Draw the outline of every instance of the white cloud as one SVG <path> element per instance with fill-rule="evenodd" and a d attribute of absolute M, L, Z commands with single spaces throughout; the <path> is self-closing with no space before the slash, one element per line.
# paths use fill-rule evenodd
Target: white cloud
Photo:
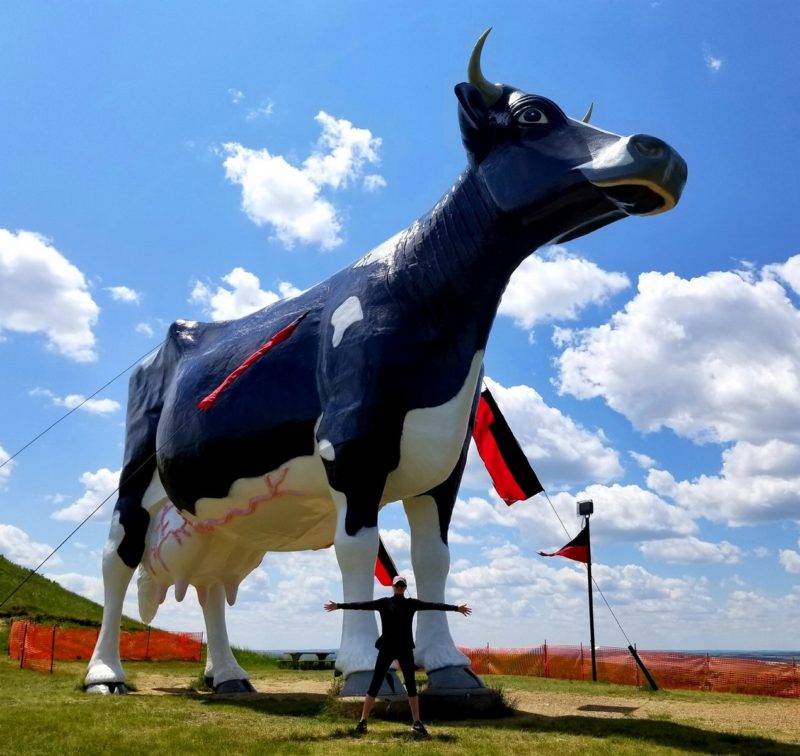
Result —
<path fill-rule="evenodd" d="M 603 302 L 610 296 L 628 287 L 631 283 L 624 274 L 604 271 L 591 261 L 575 256 L 562 247 L 551 247 L 526 259 L 513 274 L 501 301 L 498 313 L 512 318 L 519 327 L 529 330 L 540 322 L 577 318 L 581 310 L 590 305 Z"/>
<path fill-rule="evenodd" d="M 618 453 L 606 445 L 602 432 L 588 430 L 555 408 L 548 406 L 533 388 L 523 385 L 506 387 L 487 377 L 486 382 L 514 434 L 543 484 L 547 489 L 574 484 L 583 484 L 588 481 L 608 481 L 620 476 L 623 472 Z M 485 469 L 472 444 L 464 484 L 472 488 L 486 488 L 489 484 Z"/>
<path fill-rule="evenodd" d="M 363 184 L 364 189 L 369 192 L 373 192 L 386 187 L 387 183 L 386 179 L 382 176 L 377 174 L 369 174 L 364 177 Z"/>
<path fill-rule="evenodd" d="M 120 286 L 107 287 L 106 290 L 110 293 L 113 300 L 125 303 L 139 304 L 142 295 L 138 292 L 128 287 L 120 285 Z"/>
<path fill-rule="evenodd" d="M 24 231 L 16 233 L 0 228 L 0 334 L 4 330 L 22 333 L 45 333 L 49 348 L 78 363 L 96 360 L 94 328 L 100 311 L 90 294 L 85 276 L 43 237 L 35 233 Z"/>
<path fill-rule="evenodd" d="M 633 451 L 629 451 L 629 454 L 634 461 L 643 469 L 647 470 L 653 468 L 657 463 L 653 458 L 645 454 Z"/>
<path fill-rule="evenodd" d="M 36 387 L 30 391 L 28 395 L 35 396 L 44 396 L 50 399 L 53 406 L 63 407 L 67 409 L 74 409 L 78 408 L 82 411 L 94 414 L 102 415 L 111 414 L 120 410 L 121 406 L 119 402 L 106 398 L 93 398 L 87 400 L 85 396 L 78 394 L 70 394 L 64 397 L 59 397 L 48 389 Z"/>
<path fill-rule="evenodd" d="M 345 119 L 336 119 L 322 111 L 315 117 L 322 127 L 322 134 L 316 149 L 298 168 L 281 155 L 272 155 L 267 149 L 253 150 L 236 143 L 224 144 L 226 178 L 242 187 L 242 209 L 255 224 L 271 226 L 277 239 L 288 249 L 298 243 L 319 245 L 324 249 L 330 249 L 342 243 L 342 222 L 333 204 L 320 193 L 326 187 L 336 190 L 347 186 L 362 175 L 365 163 L 377 164 L 381 139 L 373 136 L 369 130 L 357 128 Z M 378 178 L 372 178 L 368 183 L 375 187 Z"/>
<path fill-rule="evenodd" d="M 702 541 L 693 536 L 687 536 L 682 538 L 674 538 L 647 542 L 640 545 L 641 550 L 646 558 L 672 563 L 685 563 L 702 564 L 706 563 L 729 564 L 739 563 L 743 555 L 742 549 L 726 541 L 715 543 Z"/>
<path fill-rule="evenodd" d="M 243 100 L 245 95 L 242 91 L 235 88 L 229 88 L 227 91 L 228 96 L 233 104 L 238 104 Z"/>
<path fill-rule="evenodd" d="M 736 441 L 765 442 L 775 437 L 800 441 L 800 312 L 793 306 L 782 286 L 767 271 L 760 279 L 751 272 L 714 272 L 688 281 L 672 274 L 646 273 L 640 277 L 637 295 L 607 324 L 573 334 L 573 342 L 559 357 L 559 390 L 583 399 L 603 397 L 610 407 L 626 416 L 637 429 L 648 432 L 667 427 L 695 441 Z"/>
<path fill-rule="evenodd" d="M 26 532 L 12 525 L 0 524 L 0 552 L 9 560 L 15 563 L 26 567 L 33 568 L 37 566 L 51 553 L 52 549 L 51 545 L 34 542 Z M 60 557 L 56 554 L 47 563 L 53 565 L 61 562 Z"/>
<path fill-rule="evenodd" d="M 773 264 L 765 266 L 763 270 L 766 277 L 775 277 L 787 283 L 796 294 L 800 294 L 800 255 L 796 255 L 789 258 L 785 263 L 779 264 Z"/>
<path fill-rule="evenodd" d="M 737 526 L 786 518 L 795 519 L 800 508 L 800 445 L 777 440 L 772 440 L 764 444 L 739 443 L 722 453 L 722 468 L 719 475 L 702 475 L 691 481 L 676 481 L 668 471 L 651 470 L 648 476 L 648 487 L 660 494 L 672 499 L 696 518 L 704 518 Z"/>
<path fill-rule="evenodd" d="M 800 574 L 800 553 L 792 550 L 780 550 L 779 555 L 779 562 L 789 574 Z"/>
<path fill-rule="evenodd" d="M 135 328 L 135 332 L 143 335 L 149 338 L 154 335 L 154 329 L 148 323 L 144 322 L 139 322 Z"/>
<path fill-rule="evenodd" d="M 119 478 L 121 470 L 113 471 L 107 468 L 100 468 L 95 472 L 85 471 L 80 477 L 80 482 L 85 488 L 84 493 L 70 505 L 58 510 L 51 515 L 52 519 L 67 521 L 80 522 L 98 507 L 107 498 L 101 509 L 95 516 L 95 520 L 107 519 L 110 515 L 116 500 L 116 490 L 119 484 Z"/>
<path fill-rule="evenodd" d="M 704 48 L 704 61 L 708 69 L 715 73 L 721 70 L 724 63 L 724 59 L 711 53 L 710 48 L 706 45 Z"/>
<path fill-rule="evenodd" d="M 86 575 L 72 572 L 70 573 L 56 573 L 46 572 L 45 577 L 58 583 L 63 587 L 88 599 L 96 602 L 102 604 L 104 599 L 103 586 L 103 577 Z M 128 615 L 138 617 L 138 611 L 133 615 Z M 135 585 L 136 581 L 131 581 Z"/>
<path fill-rule="evenodd" d="M 274 104 L 271 100 L 267 99 L 258 106 L 253 108 L 248 109 L 245 118 L 250 121 L 263 117 L 269 117 L 274 111 Z"/>
<path fill-rule="evenodd" d="M 0 469 L 0 491 L 4 490 L 7 484 L 13 469 L 15 463 L 7 461 L 10 459 L 10 454 L 0 445 L 0 465 L 4 465 Z"/>
<path fill-rule="evenodd" d="M 520 502 L 508 507 L 495 496 L 492 501 L 479 497 L 459 498 L 456 502 L 452 518 L 452 528 L 461 534 L 469 535 L 479 528 L 483 534 L 487 528 L 518 529 L 521 541 L 529 545 L 532 550 L 553 550 L 559 548 L 578 533 L 580 525 L 575 513 L 577 499 L 592 498 L 597 516 L 592 522 L 592 538 L 599 543 L 634 542 L 643 540 L 685 537 L 697 532 L 697 526 L 684 510 L 665 501 L 651 492 L 634 485 L 623 486 L 616 484 L 610 486 L 592 485 L 575 494 L 563 492 L 550 496 L 550 502 L 542 495 L 526 502 Z M 562 521 L 569 532 L 564 533 Z"/>
<path fill-rule="evenodd" d="M 292 297 L 303 292 L 288 282 L 278 282 L 278 292 L 266 291 L 260 288 L 260 280 L 256 275 L 237 266 L 221 280 L 231 288 L 220 286 L 214 291 L 205 283 L 197 281 L 190 295 L 190 302 L 201 305 L 214 321 L 235 319 L 254 312 L 282 299 Z"/>

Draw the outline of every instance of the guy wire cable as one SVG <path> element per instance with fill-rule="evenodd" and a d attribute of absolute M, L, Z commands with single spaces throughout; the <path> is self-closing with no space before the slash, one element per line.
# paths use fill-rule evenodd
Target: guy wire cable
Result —
<path fill-rule="evenodd" d="M 605 596 L 601 589 L 597 583 L 596 579 L 592 575 L 592 583 L 599 593 L 618 627 L 628 643 L 629 646 L 633 645 Z M 546 490 L 542 490 L 552 510 L 562 527 L 565 533 L 570 540 L 573 538 L 559 515 L 550 498 Z"/>
<path fill-rule="evenodd" d="M 0 464 L 0 469 L 8 464 L 29 447 L 68 417 L 78 410 L 92 398 L 109 386 L 155 351 L 163 346 L 165 339 L 136 360 L 107 382 L 91 394 L 83 399 L 80 403 L 68 411 L 25 444 L 13 454 Z"/>

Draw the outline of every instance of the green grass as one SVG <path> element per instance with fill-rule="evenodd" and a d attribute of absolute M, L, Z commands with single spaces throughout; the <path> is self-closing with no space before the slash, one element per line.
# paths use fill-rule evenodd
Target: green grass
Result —
<path fill-rule="evenodd" d="M 32 576 L 0 609 L 0 618 L 24 618 L 46 624 L 99 626 L 102 616 L 102 607 L 98 604 L 66 589 L 55 582 L 36 574 Z M 15 564 L 0 555 L 0 601 L 4 600 L 22 581 L 30 575 L 30 570 Z M 123 618 L 123 628 L 128 629 L 142 629 L 144 625 L 128 618 Z"/>
<path fill-rule="evenodd" d="M 18 754 L 79 754 L 212 753 L 349 754 L 354 753 L 417 754 L 602 754 L 624 756 L 647 754 L 800 754 L 800 748 L 773 739 L 718 731 L 661 717 L 652 719 L 551 716 L 518 713 L 514 717 L 491 720 L 438 721 L 429 716 L 431 738 L 419 742 L 409 735 L 407 724 L 375 718 L 366 737 L 352 734 L 353 720 L 325 694 L 284 694 L 224 697 L 186 693 L 161 695 L 90 696 L 79 690 L 84 664 L 59 664 L 54 675 L 18 669 L 9 659 L 0 659 L 0 751 Z M 270 658 L 249 657 L 248 668 L 262 687 L 288 680 L 332 681 L 331 672 L 278 670 Z M 188 689 L 200 671 L 200 665 L 179 663 L 133 663 L 126 665 L 132 678 L 154 673 L 170 675 L 176 688 Z M 513 690 L 564 691 L 563 681 L 505 677 L 491 679 L 492 685 L 501 682 L 513 698 Z M 580 682 L 568 688 L 581 693 L 581 701 L 599 695 L 606 698 L 613 687 Z M 623 695 L 674 697 L 671 692 L 648 693 L 625 687 Z M 679 700 L 707 701 L 705 694 L 679 694 Z"/>

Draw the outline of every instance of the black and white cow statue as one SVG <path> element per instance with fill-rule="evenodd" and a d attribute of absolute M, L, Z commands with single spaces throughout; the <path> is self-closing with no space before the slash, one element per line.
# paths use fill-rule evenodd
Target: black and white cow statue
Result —
<path fill-rule="evenodd" d="M 346 602 L 371 600 L 378 541 L 378 512 L 386 503 L 402 500 L 410 526 L 412 563 L 420 599 L 443 603 L 449 566 L 448 529 L 465 461 L 487 341 L 502 293 L 516 267 L 539 246 L 573 239 L 629 215 L 653 215 L 673 208 L 688 176 L 685 162 L 665 141 L 641 134 L 623 137 L 568 117 L 554 102 L 511 86 L 489 83 L 481 73 L 480 58 L 487 31 L 477 42 L 469 64 L 469 82 L 455 86 L 460 129 L 468 160 L 467 168 L 429 213 L 349 266 L 304 293 L 234 321 L 214 323 L 175 322 L 156 357 L 138 367 L 131 378 L 121 486 L 103 559 L 105 601 L 102 629 L 84 681 L 88 691 L 124 691 L 125 676 L 119 658 L 119 629 L 124 593 L 138 565 L 141 618 L 149 623 L 170 584 L 180 600 L 191 583 L 197 590 L 207 626 L 209 662 L 206 671 L 218 691 L 248 690 L 250 681 L 229 650 L 223 602 L 234 602 L 238 586 L 268 552 L 318 549 L 334 544 Z M 415 661 L 427 670 L 431 688 L 468 689 L 482 685 L 454 644 L 443 611 L 418 616 Z M 337 663 L 348 693 L 365 693 L 375 661 L 377 626 L 373 613 L 345 612 Z M 197 404 L 277 333 L 282 337 L 205 411 Z"/>

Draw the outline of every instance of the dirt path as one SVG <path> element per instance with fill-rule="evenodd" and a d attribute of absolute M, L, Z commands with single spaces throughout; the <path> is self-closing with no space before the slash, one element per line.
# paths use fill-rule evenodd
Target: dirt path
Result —
<path fill-rule="evenodd" d="M 800 743 L 800 702 L 793 700 L 755 698 L 751 701 L 682 701 L 636 696 L 589 696 L 579 693 L 553 693 L 522 691 L 509 686 L 507 691 L 515 709 L 521 712 L 549 717 L 576 716 L 609 718 L 662 719 L 708 729 L 746 735 L 758 735 L 789 743 Z M 253 683 L 259 693 L 303 696 L 328 694 L 330 681 L 255 679 Z M 177 679 L 172 675 L 140 674 L 135 678 L 138 694 L 154 695 L 197 694 L 188 685 L 185 678 Z"/>

